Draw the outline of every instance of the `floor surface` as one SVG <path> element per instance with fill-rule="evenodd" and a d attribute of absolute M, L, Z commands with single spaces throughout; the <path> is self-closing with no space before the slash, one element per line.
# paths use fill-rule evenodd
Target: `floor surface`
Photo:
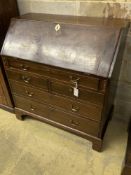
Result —
<path fill-rule="evenodd" d="M 116 119 L 112 120 L 109 124 L 104 141 L 104 149 L 102 153 L 97 152 L 92 150 L 91 142 L 62 130 L 32 119 L 25 119 L 25 121 L 20 121 L 16 119 L 14 114 L 9 113 L 2 110 L 0 110 L 0 171 L 0 175 L 120 175 L 124 160 L 125 153 L 126 149 L 127 139 L 127 127 L 126 123 Z"/>

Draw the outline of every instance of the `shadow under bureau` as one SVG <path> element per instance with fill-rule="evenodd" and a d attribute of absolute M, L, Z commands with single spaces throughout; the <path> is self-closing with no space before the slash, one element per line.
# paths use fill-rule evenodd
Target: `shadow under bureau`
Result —
<path fill-rule="evenodd" d="M 124 30 L 118 27 L 112 27 L 89 25 L 61 22 L 60 23 L 51 21 L 49 22 L 36 20 L 22 19 L 13 19 L 4 43 L 2 51 L 2 57 L 7 77 L 11 90 L 15 106 L 15 111 L 17 119 L 22 119 L 26 116 L 30 116 L 48 123 L 71 132 L 87 139 L 93 142 L 93 148 L 98 151 L 101 151 L 103 139 L 106 127 L 108 123 L 111 113 L 120 70 L 121 61 L 124 39 Z"/>

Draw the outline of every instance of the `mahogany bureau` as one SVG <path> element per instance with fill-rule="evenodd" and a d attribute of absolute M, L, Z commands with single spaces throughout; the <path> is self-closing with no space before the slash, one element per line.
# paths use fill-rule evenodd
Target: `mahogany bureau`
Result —
<path fill-rule="evenodd" d="M 14 100 L 16 117 L 21 120 L 26 116 L 30 116 L 63 129 L 85 138 L 93 142 L 93 150 L 101 151 L 103 139 L 106 127 L 108 123 L 111 113 L 121 65 L 121 61 L 126 30 L 119 27 L 111 27 L 73 23 L 67 23 L 63 21 L 59 22 L 53 21 L 48 21 L 24 19 L 13 19 L 4 43 L 2 51 L 2 57 L 7 76 Z"/>

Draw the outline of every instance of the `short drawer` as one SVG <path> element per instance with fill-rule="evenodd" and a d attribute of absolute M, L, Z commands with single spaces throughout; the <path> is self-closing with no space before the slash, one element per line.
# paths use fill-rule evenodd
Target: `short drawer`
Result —
<path fill-rule="evenodd" d="M 15 72 L 17 71 L 11 71 L 7 70 L 6 73 L 7 71 L 7 75 L 9 79 L 17 81 L 23 83 L 25 85 L 30 85 L 36 87 L 42 88 L 43 89 L 48 90 L 48 79 L 43 77 L 42 78 L 40 77 L 30 75 L 32 74 L 22 72 L 20 71 Z"/>
<path fill-rule="evenodd" d="M 101 119 L 102 107 L 95 105 L 91 103 L 82 103 L 80 102 L 76 99 L 72 100 L 68 98 L 66 98 L 56 95 L 51 94 L 47 92 L 38 90 L 39 89 L 29 87 L 27 86 L 22 86 L 20 83 L 10 80 L 10 84 L 13 94 L 18 94 L 16 95 L 24 96 L 24 97 L 32 99 L 41 103 L 47 103 L 53 106 L 60 108 L 69 112 L 71 112 L 75 114 L 80 115 L 83 117 L 98 121 L 102 120 Z"/>
<path fill-rule="evenodd" d="M 44 105 L 38 104 L 40 103 L 34 102 L 32 101 L 18 96 L 14 96 L 15 100 L 16 107 L 38 115 L 43 116 L 43 117 L 56 122 L 74 129 L 82 132 L 96 136 L 98 136 L 100 123 L 96 122 L 86 119 L 79 117 L 78 116 L 63 112 L 60 110 L 53 108 L 48 107 Z"/>
<path fill-rule="evenodd" d="M 102 105 L 103 107 L 104 99 L 104 95 L 103 93 L 99 93 L 94 91 L 89 90 L 85 88 L 78 87 L 79 93 L 78 97 L 74 96 L 74 88 L 71 86 L 67 84 L 55 82 L 52 82 L 51 85 L 51 92 L 54 93 L 59 94 L 64 96 L 68 96 L 73 98 L 86 101 L 91 103 L 96 104 L 101 106 Z"/>
<path fill-rule="evenodd" d="M 69 82 L 67 83 L 73 84 L 77 82 L 79 86 L 84 86 L 87 88 L 92 89 L 98 91 L 103 91 L 105 90 L 106 82 L 105 80 L 101 79 L 98 78 L 90 75 L 79 73 L 74 71 L 68 70 L 63 69 L 50 66 L 49 66 L 42 64 L 31 62 L 19 59 L 11 58 L 5 58 L 6 61 L 5 62 L 7 61 L 7 63 L 5 63 L 6 67 L 10 69 L 16 69 L 21 70 L 26 72 L 30 72 L 45 76 L 56 79 L 62 81 Z"/>

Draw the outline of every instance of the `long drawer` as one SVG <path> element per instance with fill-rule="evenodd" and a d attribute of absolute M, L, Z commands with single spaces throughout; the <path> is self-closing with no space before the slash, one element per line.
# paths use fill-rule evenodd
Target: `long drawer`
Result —
<path fill-rule="evenodd" d="M 78 99 L 73 100 L 56 95 L 51 94 L 47 92 L 39 90 L 35 88 L 32 88 L 28 86 L 23 86 L 22 84 L 12 80 L 10 80 L 10 84 L 13 94 L 18 94 L 16 95 L 24 96 L 24 97 L 32 99 L 41 103 L 47 103 L 53 106 L 58 107 L 66 111 L 74 113 L 77 115 L 81 115 L 83 117 L 98 121 L 102 120 L 101 119 L 102 107 L 89 103 L 82 103 L 77 100 Z"/>
<path fill-rule="evenodd" d="M 36 102 L 14 95 L 16 96 L 14 96 L 16 107 L 32 113 L 35 114 L 39 115 L 43 117 L 61 124 L 69 127 L 83 132 L 89 134 L 96 136 L 98 136 L 98 135 L 100 124 L 97 122 L 82 118 L 75 115 L 70 114 L 63 112 L 60 110 L 53 108 L 49 108 L 48 106 L 40 104 Z"/>
<path fill-rule="evenodd" d="M 48 66 L 41 64 L 27 61 L 13 58 L 5 58 L 5 63 L 6 61 L 5 67 L 6 65 L 7 69 L 15 69 L 22 70 L 26 72 L 36 73 L 37 74 L 50 77 L 58 80 L 68 82 L 66 83 L 71 83 L 73 84 L 77 82 L 79 85 L 80 86 L 84 86 L 87 88 L 92 89 L 98 91 L 103 91 L 105 90 L 106 82 L 107 84 L 106 80 L 102 79 L 100 79 L 96 77 L 89 75 L 84 75 L 84 74 L 73 71 L 68 70 L 68 71 L 64 69 L 59 68 L 55 68 L 51 66 Z"/>
<path fill-rule="evenodd" d="M 37 77 L 31 74 L 19 71 L 18 72 L 14 71 L 8 71 L 10 70 L 6 71 L 8 75 L 8 78 L 16 81 L 21 82 L 25 85 L 29 85 L 50 91 L 50 93 L 54 94 L 58 94 L 63 96 L 67 96 L 73 98 L 75 98 L 89 102 L 102 106 L 103 106 L 104 98 L 104 94 L 89 90 L 85 88 L 79 88 L 79 95 L 78 97 L 74 96 L 74 90 L 73 86 L 69 85 L 70 84 L 54 81 L 49 81 L 51 80 L 43 77 L 37 76 Z"/>

